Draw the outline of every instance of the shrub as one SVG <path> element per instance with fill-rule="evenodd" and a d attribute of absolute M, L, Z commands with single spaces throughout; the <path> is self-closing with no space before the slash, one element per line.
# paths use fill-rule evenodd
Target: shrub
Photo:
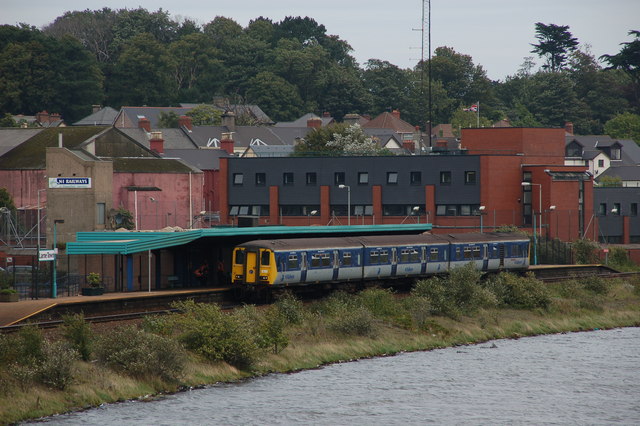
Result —
<path fill-rule="evenodd" d="M 511 273 L 501 273 L 492 279 L 487 281 L 486 287 L 496 295 L 499 305 L 523 309 L 547 308 L 551 301 L 549 294 L 543 282 L 536 279 L 532 272 L 528 272 L 524 278 Z"/>
<path fill-rule="evenodd" d="M 274 306 L 277 308 L 278 312 L 288 324 L 293 324 L 297 325 L 301 324 L 304 318 L 304 307 L 302 302 L 295 297 L 292 293 L 287 291 L 279 296 Z"/>
<path fill-rule="evenodd" d="M 184 313 L 172 317 L 178 336 L 179 341 L 184 344 L 186 348 L 212 361 L 224 361 L 238 368 L 245 369 L 253 366 L 258 352 L 258 347 L 250 328 L 244 326 L 247 324 L 236 315 L 229 315 L 222 312 L 219 306 L 212 304 L 197 304 L 192 301 L 177 302 L 173 306 L 179 309 Z"/>
<path fill-rule="evenodd" d="M 611 281 L 595 276 L 589 276 L 585 277 L 581 277 L 579 280 L 580 284 L 587 290 L 593 293 L 602 295 L 606 295 L 610 291 L 611 285 Z"/>
<path fill-rule="evenodd" d="M 590 264 L 598 262 L 596 251 L 597 247 L 596 243 L 590 240 L 586 239 L 580 239 L 572 243 L 572 248 L 575 254 L 575 262 L 578 264 Z"/>
<path fill-rule="evenodd" d="M 49 387 L 60 390 L 66 389 L 73 381 L 75 369 L 75 362 L 78 358 L 78 352 L 71 347 L 67 342 L 59 341 L 53 342 L 45 341 L 43 348 L 43 358 L 35 367 L 35 380 Z"/>
<path fill-rule="evenodd" d="M 18 332 L 16 341 L 15 342 L 15 353 L 17 357 L 16 361 L 23 365 L 35 363 L 43 359 L 44 353 L 44 340 L 42 331 L 34 325 L 27 325 Z"/>
<path fill-rule="evenodd" d="M 328 326 L 330 330 L 342 334 L 359 336 L 374 337 L 378 332 L 373 316 L 370 311 L 363 307 L 359 307 L 355 309 L 345 309 L 330 319 Z"/>
<path fill-rule="evenodd" d="M 430 314 L 435 315 L 442 315 L 452 317 L 456 317 L 460 314 L 460 309 L 455 303 L 450 293 L 447 288 L 448 286 L 446 279 L 439 277 L 435 277 L 425 280 L 421 280 L 417 282 L 411 293 L 413 297 L 421 298 L 427 300 Z"/>
<path fill-rule="evenodd" d="M 75 315 L 69 315 L 63 316 L 63 321 L 62 332 L 64 337 L 78 353 L 83 361 L 88 361 L 91 356 L 91 347 L 93 339 L 93 334 L 90 325 L 86 322 L 83 314 L 79 314 Z"/>
<path fill-rule="evenodd" d="M 277 307 L 270 307 L 266 310 L 259 327 L 257 335 L 260 339 L 259 346 L 263 348 L 270 348 L 272 352 L 276 354 L 280 352 L 288 346 L 289 340 L 285 331 L 285 327 L 288 320 Z"/>
<path fill-rule="evenodd" d="M 165 380 L 176 380 L 184 368 L 186 361 L 186 357 L 180 345 L 173 339 L 149 333 L 131 326 L 116 329 L 97 340 L 95 353 L 99 362 L 115 370 L 132 376 L 139 377 L 150 375 L 156 375 Z"/>
<path fill-rule="evenodd" d="M 359 303 L 371 312 L 375 317 L 385 319 L 392 319 L 399 314 L 399 306 L 392 290 L 388 289 L 374 288 L 367 289 L 358 294 L 357 298 Z"/>
<path fill-rule="evenodd" d="M 313 305 L 312 310 L 328 317 L 332 317 L 343 312 L 344 310 L 355 309 L 359 306 L 358 301 L 353 296 L 341 291 L 335 291 L 325 298 L 320 301 L 320 302 Z"/>
<path fill-rule="evenodd" d="M 608 261 L 609 265 L 615 268 L 623 270 L 628 270 L 633 269 L 634 265 L 633 261 L 630 260 L 627 250 L 621 247 L 612 247 L 608 256 Z"/>

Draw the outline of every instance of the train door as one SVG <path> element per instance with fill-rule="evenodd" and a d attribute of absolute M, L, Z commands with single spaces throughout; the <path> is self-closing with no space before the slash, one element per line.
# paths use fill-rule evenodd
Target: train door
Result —
<path fill-rule="evenodd" d="M 394 278 L 397 274 L 397 264 L 398 260 L 397 247 L 396 249 L 395 247 L 391 249 L 391 272 L 390 276 Z"/>
<path fill-rule="evenodd" d="M 303 282 L 302 283 L 306 282 L 307 276 L 308 265 L 307 256 L 307 252 L 302 252 L 300 253 L 301 259 L 300 265 L 301 273 L 300 282 Z"/>
<path fill-rule="evenodd" d="M 340 263 L 339 252 L 338 250 L 334 250 L 333 253 L 333 278 L 332 276 L 333 281 L 337 281 L 338 280 L 339 270 Z"/>
<path fill-rule="evenodd" d="M 421 272 L 420 270 L 421 276 L 425 274 L 427 270 L 427 247 L 423 246 L 421 248 Z"/>
<path fill-rule="evenodd" d="M 246 284 L 256 284 L 256 280 L 258 268 L 258 264 L 257 263 L 258 259 L 258 255 L 257 251 L 253 250 L 246 250 L 245 266 L 244 277 Z"/>
<path fill-rule="evenodd" d="M 499 268 L 504 268 L 505 249 L 505 247 L 503 243 L 500 243 L 499 246 L 499 257 L 500 261 L 499 264 Z"/>
<path fill-rule="evenodd" d="M 489 262 L 489 253 L 488 244 L 483 244 L 483 265 L 482 269 L 483 271 L 487 271 L 488 270 Z"/>

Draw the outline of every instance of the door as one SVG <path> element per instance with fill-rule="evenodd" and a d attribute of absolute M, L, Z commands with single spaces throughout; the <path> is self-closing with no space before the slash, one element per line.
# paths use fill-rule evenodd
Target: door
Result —
<path fill-rule="evenodd" d="M 390 276 L 394 278 L 397 274 L 397 247 L 396 249 L 395 247 L 391 249 L 391 272 Z"/>
<path fill-rule="evenodd" d="M 483 266 L 482 270 L 485 271 L 489 270 L 488 269 L 489 263 L 489 257 L 488 252 L 489 254 L 488 245 L 489 244 L 484 244 L 483 247 Z"/>
<path fill-rule="evenodd" d="M 499 256 L 500 260 L 499 264 L 499 268 L 504 268 L 505 249 L 505 248 L 504 244 L 499 244 Z"/>
<path fill-rule="evenodd" d="M 334 250 L 333 253 L 333 278 L 332 276 L 333 281 L 337 281 L 338 280 L 340 263 L 339 252 L 338 250 Z"/>
<path fill-rule="evenodd" d="M 300 282 L 302 283 L 306 282 L 307 278 L 308 263 L 307 260 L 307 253 L 302 251 L 301 256 L 301 260 L 300 264 L 301 270 L 301 275 Z"/>
<path fill-rule="evenodd" d="M 244 277 L 245 275 L 245 284 L 256 284 L 257 280 L 258 266 L 257 262 L 258 256 L 256 251 L 247 251 L 246 253 L 245 272 Z"/>

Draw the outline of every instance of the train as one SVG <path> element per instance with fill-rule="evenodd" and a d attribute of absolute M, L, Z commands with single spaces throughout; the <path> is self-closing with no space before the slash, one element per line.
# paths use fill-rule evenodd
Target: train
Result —
<path fill-rule="evenodd" d="M 529 268 L 530 242 L 528 237 L 520 234 L 491 232 L 485 233 L 394 235 L 277 239 L 248 241 L 233 248 L 231 278 L 234 285 L 246 286 L 281 287 L 327 283 L 358 282 L 420 278 L 447 273 L 452 269 L 473 262 L 478 270 L 489 272 L 525 270 Z"/>

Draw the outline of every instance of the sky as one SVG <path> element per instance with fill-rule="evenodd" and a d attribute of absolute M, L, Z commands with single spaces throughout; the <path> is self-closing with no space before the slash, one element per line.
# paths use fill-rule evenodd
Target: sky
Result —
<path fill-rule="evenodd" d="M 96 10 L 106 7 L 114 9 L 143 7 L 150 11 L 165 10 L 175 19 L 190 18 L 201 24 L 206 24 L 218 16 L 229 17 L 244 27 L 253 19 L 262 16 L 277 22 L 288 16 L 308 16 L 325 26 L 328 34 L 336 35 L 350 44 L 353 49 L 351 53 L 361 66 L 370 58 L 384 60 L 403 68 L 413 67 L 421 59 L 423 0 L 369 0 L 365 1 L 323 0 L 311 1 L 289 0 L 183 0 L 178 2 L 162 0 L 115 1 L 111 0 L 66 0 L 57 2 L 49 0 L 0 0 L 0 24 L 26 23 L 40 28 L 52 22 L 67 11 L 91 9 Z M 566 25 L 582 46 L 589 45 L 591 53 L 597 57 L 603 54 L 617 54 L 621 49 L 620 43 L 631 41 L 628 30 L 640 30 L 640 0 L 431 0 L 431 47 L 449 46 L 459 53 L 471 56 L 474 64 L 481 65 L 491 80 L 502 80 L 517 72 L 526 57 L 533 56 L 537 66 L 543 65 L 543 60 L 530 52 L 535 39 L 535 23 Z M 428 59 L 427 24 L 425 21 L 424 56 Z"/>

